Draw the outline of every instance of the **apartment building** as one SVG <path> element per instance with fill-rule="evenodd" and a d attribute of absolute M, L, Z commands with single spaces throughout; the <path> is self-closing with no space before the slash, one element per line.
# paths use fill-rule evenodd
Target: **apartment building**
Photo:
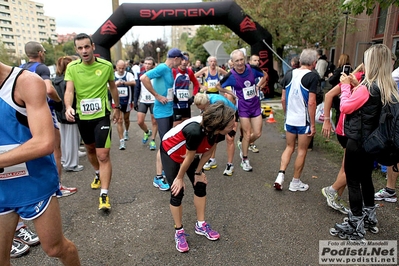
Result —
<path fill-rule="evenodd" d="M 44 4 L 27 0 L 0 0 L 0 39 L 4 44 L 6 49 L 8 49 L 9 53 L 19 58 L 25 55 L 24 46 L 26 42 L 31 41 L 45 42 L 51 39 L 52 43 L 56 44 L 57 42 L 56 25 L 55 18 L 44 15 Z"/>
<path fill-rule="evenodd" d="M 187 33 L 188 37 L 190 38 L 194 37 L 199 26 L 191 25 L 187 26 L 172 26 L 171 35 L 171 47 L 175 47 L 182 48 L 179 41 L 183 33 Z"/>
<path fill-rule="evenodd" d="M 399 7 L 395 5 L 391 5 L 386 8 L 382 8 L 377 4 L 373 12 L 370 16 L 365 13 L 355 16 L 349 13 L 342 16 L 343 22 L 347 19 L 347 28 L 345 32 L 344 22 L 337 32 L 337 39 L 336 46 L 329 51 L 326 51 L 334 63 L 336 64 L 341 53 L 349 54 L 352 66 L 356 66 L 362 63 L 364 51 L 368 49 L 372 44 L 382 43 L 391 48 L 393 53 L 399 58 Z M 397 61 L 395 67 L 398 67 L 399 61 Z"/>

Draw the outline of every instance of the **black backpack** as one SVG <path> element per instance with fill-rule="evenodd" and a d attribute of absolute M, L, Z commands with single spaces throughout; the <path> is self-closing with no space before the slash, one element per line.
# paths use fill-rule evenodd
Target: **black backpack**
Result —
<path fill-rule="evenodd" d="M 396 100 L 393 104 L 387 104 L 383 106 L 381 112 L 378 126 L 366 139 L 363 144 L 365 151 L 373 156 L 376 161 L 382 165 L 389 166 L 393 166 L 394 171 L 398 172 L 397 164 L 399 161 L 399 104 Z"/>
<path fill-rule="evenodd" d="M 324 77 L 328 77 L 329 74 L 334 72 L 334 71 L 336 67 L 331 61 L 327 61 L 328 64 L 326 70 L 324 74 Z"/>

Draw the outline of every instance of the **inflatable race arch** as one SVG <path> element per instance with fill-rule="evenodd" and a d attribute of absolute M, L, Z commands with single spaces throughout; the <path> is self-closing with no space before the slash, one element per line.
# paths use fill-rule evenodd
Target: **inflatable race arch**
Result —
<path fill-rule="evenodd" d="M 251 46 L 251 54 L 258 54 L 260 58 L 260 68 L 267 72 L 273 67 L 272 62 L 272 53 L 268 47 L 264 44 L 264 40 L 271 48 L 272 42 L 272 38 L 270 33 L 262 27 L 250 17 L 233 1 L 223 1 L 219 2 L 178 3 L 168 4 L 124 3 L 119 6 L 115 11 L 92 36 L 94 42 L 96 46 L 96 54 L 110 61 L 110 48 L 130 30 L 134 26 L 151 26 L 174 25 L 225 25 Z M 273 97 L 274 92 L 273 88 L 263 88 L 265 96 Z"/>

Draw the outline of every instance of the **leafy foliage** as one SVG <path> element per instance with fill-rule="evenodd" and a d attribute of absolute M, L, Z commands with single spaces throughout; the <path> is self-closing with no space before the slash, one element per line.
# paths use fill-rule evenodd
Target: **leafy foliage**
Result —
<path fill-rule="evenodd" d="M 157 39 L 156 41 L 151 41 L 144 43 L 142 50 L 143 50 L 143 54 L 142 58 L 144 58 L 149 56 L 153 57 L 156 61 L 157 63 L 158 59 L 158 54 L 156 50 L 158 48 L 160 48 L 159 59 L 160 63 L 161 61 L 162 63 L 164 56 L 165 58 L 168 50 L 167 42 L 161 39 Z"/>
<path fill-rule="evenodd" d="M 224 46 L 225 50 L 228 54 L 234 50 L 248 45 L 243 41 L 234 33 L 230 29 L 223 25 L 219 25 L 207 26 L 203 25 L 197 29 L 196 34 L 193 38 L 189 38 L 187 42 L 187 50 L 194 55 L 193 61 L 196 59 L 202 60 L 200 61 L 204 63 L 209 55 L 203 46 L 204 43 L 211 40 L 219 40 L 224 42 Z"/>
<path fill-rule="evenodd" d="M 343 17 L 341 9 L 340 1 L 332 0 L 298 0 L 294 1 L 288 0 L 237 0 L 237 3 L 257 22 L 271 33 L 273 38 L 273 45 L 277 48 L 283 49 L 287 44 L 293 47 L 313 47 L 317 42 L 322 47 L 328 48 L 333 45 L 333 38 L 329 38 L 338 24 L 343 21 Z"/>
<path fill-rule="evenodd" d="M 367 15 L 371 15 L 373 12 L 377 4 L 381 4 L 379 5 L 383 8 L 388 8 L 391 4 L 399 6 L 399 0 L 345 0 L 347 1 L 343 1 L 343 9 L 346 10 L 355 15 L 363 13 L 365 10 Z"/>

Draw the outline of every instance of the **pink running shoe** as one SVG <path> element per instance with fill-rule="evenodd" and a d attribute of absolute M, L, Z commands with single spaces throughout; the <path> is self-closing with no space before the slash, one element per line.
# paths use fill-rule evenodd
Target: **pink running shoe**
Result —
<path fill-rule="evenodd" d="M 202 227 L 199 227 L 197 223 L 196 222 L 195 229 L 195 233 L 199 235 L 204 235 L 207 239 L 212 240 L 217 240 L 220 238 L 220 234 L 217 232 L 211 229 L 210 225 L 206 223 L 204 223 Z"/>
<path fill-rule="evenodd" d="M 177 230 L 175 234 L 176 249 L 180 252 L 184 253 L 189 251 L 189 247 L 187 242 L 186 239 L 186 235 L 184 229 L 180 229 L 182 230 Z"/>

